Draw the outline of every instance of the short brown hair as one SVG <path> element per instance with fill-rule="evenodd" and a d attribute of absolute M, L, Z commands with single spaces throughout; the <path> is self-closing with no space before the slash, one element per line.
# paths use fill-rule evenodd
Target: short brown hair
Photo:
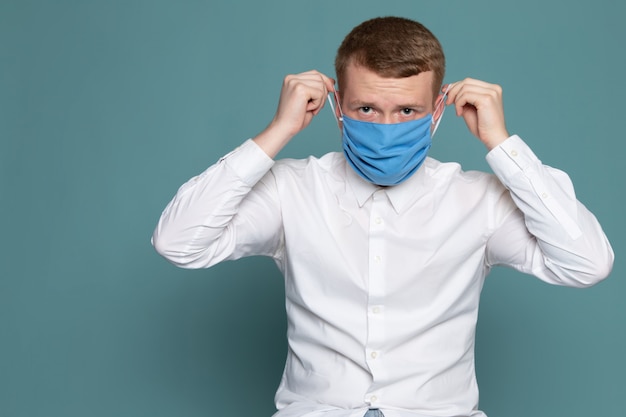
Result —
<path fill-rule="evenodd" d="M 335 61 L 335 69 L 340 90 L 344 84 L 344 77 L 346 69 L 350 63 L 365 67 L 383 77 L 400 78 L 416 75 L 423 72 L 434 71 L 433 93 L 436 98 L 445 74 L 445 59 L 442 47 L 438 40 L 428 29 L 418 22 L 409 19 L 397 17 L 378 17 L 364 22 L 354 28 L 344 39 L 338 50 Z"/>

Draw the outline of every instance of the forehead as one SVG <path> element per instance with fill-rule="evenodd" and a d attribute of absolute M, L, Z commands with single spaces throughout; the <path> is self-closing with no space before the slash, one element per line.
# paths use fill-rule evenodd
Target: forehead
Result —
<path fill-rule="evenodd" d="M 369 101 L 374 102 L 378 100 L 406 102 L 411 102 L 420 101 L 425 104 L 434 102 L 433 91 L 434 75 L 433 71 L 428 71 L 413 76 L 401 78 L 389 78 L 383 77 L 364 67 L 351 64 L 346 68 L 342 95 L 342 99 L 350 101 Z"/>

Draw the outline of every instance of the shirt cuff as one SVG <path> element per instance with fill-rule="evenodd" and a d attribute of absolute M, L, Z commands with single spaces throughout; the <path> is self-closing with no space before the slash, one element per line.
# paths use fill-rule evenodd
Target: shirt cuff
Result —
<path fill-rule="evenodd" d="M 220 159 L 218 163 L 223 163 L 239 177 L 242 181 L 251 186 L 257 183 L 274 165 L 275 161 L 266 154 L 252 139 L 248 139 L 241 145 Z"/>
<path fill-rule="evenodd" d="M 499 178 L 504 179 L 510 178 L 515 175 L 521 172 L 526 172 L 533 167 L 541 163 L 537 157 L 527 144 L 517 135 L 513 135 L 489 152 L 486 157 L 488 163 L 494 172 Z"/>
<path fill-rule="evenodd" d="M 524 141 L 515 134 L 488 153 L 486 159 L 496 175 L 504 186 L 509 189 L 514 190 L 518 200 L 525 200 L 527 205 L 532 206 L 538 211 L 539 205 L 543 205 L 567 232 L 572 240 L 580 237 L 582 233 L 576 220 L 576 204 L 568 212 L 561 202 L 576 201 L 572 186 L 570 194 L 563 193 L 563 187 L 558 187 L 553 179 L 543 167 L 541 162 Z M 517 207 L 521 205 L 516 201 Z"/>

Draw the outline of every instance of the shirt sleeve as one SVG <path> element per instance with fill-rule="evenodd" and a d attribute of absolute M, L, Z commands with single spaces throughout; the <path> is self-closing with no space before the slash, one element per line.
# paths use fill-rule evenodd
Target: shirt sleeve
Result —
<path fill-rule="evenodd" d="M 275 184 L 270 170 L 274 163 L 252 140 L 248 140 L 202 173 L 182 185 L 162 213 L 152 237 L 152 243 L 158 253 L 177 266 L 187 268 L 206 268 L 225 260 L 230 260 L 253 255 L 277 256 L 282 244 L 282 229 L 280 217 L 280 206 L 276 193 Z"/>
<path fill-rule="evenodd" d="M 526 273 L 532 274 L 549 283 L 577 287 L 590 286 L 607 277 L 612 269 L 614 254 L 609 242 L 595 216 L 577 199 L 569 176 L 561 171 L 544 165 L 520 137 L 512 136 L 499 146 L 491 150 L 487 156 L 487 161 L 500 181 L 509 192 L 510 196 L 518 210 L 513 211 L 501 224 L 497 225 L 487 244 L 487 262 L 491 265 L 507 265 Z"/>

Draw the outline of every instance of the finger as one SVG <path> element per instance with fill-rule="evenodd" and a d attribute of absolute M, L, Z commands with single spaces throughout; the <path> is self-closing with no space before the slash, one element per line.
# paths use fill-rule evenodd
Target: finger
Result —
<path fill-rule="evenodd" d="M 500 85 L 488 83 L 483 81 L 471 78 L 466 78 L 462 80 L 451 84 L 447 84 L 442 87 L 443 92 L 443 89 L 448 89 L 448 97 L 447 104 L 451 104 L 451 103 L 456 101 L 456 97 L 464 91 L 473 91 L 477 92 L 481 89 L 484 89 L 485 92 L 492 91 L 497 93 L 501 95 L 501 89 Z"/>
<path fill-rule="evenodd" d="M 327 93 L 330 92 L 334 92 L 335 90 L 335 80 L 332 78 L 325 75 L 321 73 L 317 73 L 320 78 L 322 82 Z"/>
<path fill-rule="evenodd" d="M 318 114 L 323 109 L 328 93 L 335 91 L 335 80 L 316 70 L 311 70 L 305 72 L 289 76 L 285 78 L 285 90 L 287 96 L 294 97 L 298 97 L 305 112 L 314 116 Z"/>
<path fill-rule="evenodd" d="M 306 110 L 307 112 L 311 112 L 313 115 L 317 115 L 322 109 L 323 108 L 325 103 L 325 99 L 321 98 L 311 98 L 307 104 Z"/>
<path fill-rule="evenodd" d="M 310 72 L 314 75 L 319 76 L 323 83 L 326 89 L 326 90 L 331 92 L 335 91 L 335 80 L 332 78 L 318 71 L 314 70 Z"/>
<path fill-rule="evenodd" d="M 284 90 L 285 90 L 285 97 L 291 97 L 290 101 L 294 99 L 298 102 L 300 102 L 307 111 L 311 111 L 323 104 L 323 99 L 327 94 L 327 89 L 323 80 L 319 75 L 311 74 L 299 74 L 286 77 Z"/>
<path fill-rule="evenodd" d="M 453 103 L 458 92 L 460 87 L 460 82 L 457 82 L 453 83 L 445 84 L 442 88 L 442 92 L 446 94 L 445 103 L 447 105 L 449 105 Z"/>
<path fill-rule="evenodd" d="M 314 75 L 318 76 L 322 83 L 322 94 L 320 97 L 310 101 L 310 102 L 316 106 L 313 112 L 316 115 L 322 110 L 326 103 L 326 98 L 330 92 L 336 92 L 335 85 L 335 80 L 318 71 L 314 71 Z"/>
<path fill-rule="evenodd" d="M 493 84 L 485 82 L 481 80 L 476 79 L 468 77 L 460 81 L 453 83 L 453 85 L 458 87 L 460 88 L 467 85 L 471 85 L 481 87 L 488 88 L 496 86 L 496 84 Z"/>
<path fill-rule="evenodd" d="M 301 74 L 303 78 L 313 82 L 320 80 L 327 92 L 331 92 L 335 91 L 335 80 L 316 70 L 312 70 Z"/>
<path fill-rule="evenodd" d="M 484 86 L 479 84 L 465 84 L 457 93 L 454 97 L 454 103 L 458 114 L 462 113 L 465 106 L 470 105 L 478 109 L 500 106 L 502 101 L 501 96 L 501 90 L 499 86 L 491 85 Z"/>

